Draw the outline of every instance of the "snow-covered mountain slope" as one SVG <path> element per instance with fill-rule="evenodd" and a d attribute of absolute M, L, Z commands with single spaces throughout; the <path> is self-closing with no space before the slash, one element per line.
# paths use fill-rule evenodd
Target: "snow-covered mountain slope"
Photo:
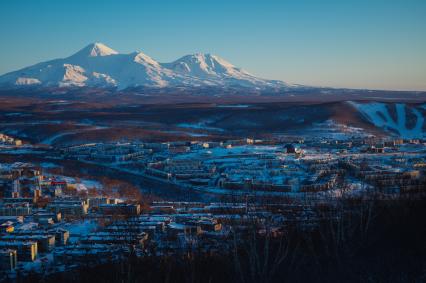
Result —
<path fill-rule="evenodd" d="M 147 55 L 141 52 L 136 52 L 128 54 L 120 54 L 116 51 L 101 43 L 95 43 L 87 46 L 70 57 L 40 63 L 23 69 L 0 76 L 0 85 L 27 86 L 31 85 L 52 86 L 83 86 L 116 87 L 120 89 L 139 86 L 154 87 L 187 86 L 222 86 L 226 87 L 235 86 L 261 88 L 288 88 L 292 86 L 281 81 L 267 80 L 256 77 L 224 60 L 217 56 L 208 54 L 197 54 L 185 56 L 171 63 L 159 63 Z"/>
<path fill-rule="evenodd" d="M 240 68 L 238 68 L 225 60 L 215 55 L 209 54 L 196 53 L 192 55 L 187 55 L 171 63 L 163 63 L 162 66 L 184 76 L 189 76 L 203 79 L 205 84 L 214 85 L 239 85 L 249 87 L 263 86 L 274 87 L 288 87 L 289 85 L 284 82 L 260 79 Z"/>
<path fill-rule="evenodd" d="M 362 103 L 350 102 L 352 106 L 356 108 L 365 118 L 377 127 L 389 132 L 400 136 L 404 138 L 422 138 L 426 137 L 425 110 L 425 105 L 418 107 L 411 106 L 404 103 L 389 104 L 376 102 Z"/>

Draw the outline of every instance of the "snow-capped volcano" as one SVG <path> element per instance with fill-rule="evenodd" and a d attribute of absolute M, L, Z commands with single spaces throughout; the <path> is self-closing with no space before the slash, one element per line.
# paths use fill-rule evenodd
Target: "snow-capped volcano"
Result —
<path fill-rule="evenodd" d="M 120 89 L 139 86 L 155 87 L 192 86 L 237 86 L 259 88 L 279 88 L 290 87 L 290 85 L 280 81 L 262 79 L 250 74 L 244 70 L 236 67 L 225 60 L 215 55 L 199 53 L 185 56 L 171 63 L 160 63 L 142 52 L 135 52 L 128 54 L 121 54 L 109 47 L 101 43 L 94 43 L 85 47 L 76 53 L 66 58 L 47 61 L 0 76 L 0 85 L 26 86 L 30 85 L 53 86 L 83 86 L 116 87 Z"/>
<path fill-rule="evenodd" d="M 206 78 L 228 76 L 236 75 L 237 76 L 249 75 L 248 73 L 242 70 L 237 68 L 232 64 L 217 56 L 209 54 L 196 53 L 192 55 L 187 55 L 171 63 L 166 63 L 162 65 L 165 67 L 171 69 L 179 73 L 192 76 Z"/>
<path fill-rule="evenodd" d="M 196 53 L 197 54 L 187 55 L 171 63 L 164 63 L 162 66 L 184 76 L 189 76 L 201 79 L 207 84 L 216 85 L 238 85 L 248 87 L 280 87 L 289 86 L 282 82 L 278 83 L 277 81 L 270 81 L 258 78 L 244 70 L 236 67 L 232 64 L 218 56 L 210 54 Z"/>

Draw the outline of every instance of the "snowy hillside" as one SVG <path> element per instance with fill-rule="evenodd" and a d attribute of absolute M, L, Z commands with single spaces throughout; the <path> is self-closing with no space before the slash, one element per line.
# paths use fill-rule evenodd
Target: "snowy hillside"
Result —
<path fill-rule="evenodd" d="M 260 79 L 252 75 L 246 71 L 233 65 L 225 60 L 215 55 L 198 53 L 191 55 L 187 55 L 171 63 L 166 63 L 162 64 L 165 68 L 170 69 L 179 74 L 203 79 L 205 84 L 214 85 L 240 85 L 248 87 L 258 86 L 263 87 L 267 86 L 270 87 L 288 87 L 289 85 L 283 82 Z"/>
<path fill-rule="evenodd" d="M 208 54 L 197 54 L 185 56 L 171 63 L 160 63 L 140 51 L 128 54 L 121 54 L 109 47 L 101 43 L 95 43 L 87 46 L 73 55 L 66 58 L 47 61 L 6 74 L 0 77 L 0 85 L 27 86 L 31 85 L 52 86 L 83 86 L 116 87 L 120 89 L 138 86 L 158 87 L 175 86 L 235 86 L 259 88 L 287 88 L 292 86 L 281 81 L 267 80 L 256 77 L 224 60 L 217 56 Z"/>
<path fill-rule="evenodd" d="M 350 102 L 352 106 L 356 108 L 365 118 L 377 127 L 381 128 L 387 131 L 405 138 L 421 138 L 426 137 L 425 112 L 425 105 L 418 107 L 411 106 L 404 103 L 388 104 L 375 102 L 365 103 L 360 103 Z"/>

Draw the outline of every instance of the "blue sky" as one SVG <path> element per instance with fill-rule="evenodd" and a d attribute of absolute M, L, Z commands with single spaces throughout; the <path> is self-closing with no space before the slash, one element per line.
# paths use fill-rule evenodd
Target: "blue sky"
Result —
<path fill-rule="evenodd" d="M 422 0 L 334 0 L 256 0 L 227 0 L 183 0 L 157 1 L 59 0 L 1 0 L 0 5 L 0 74 L 39 62 L 55 58 L 68 56 L 92 42 L 102 42 L 120 52 L 127 53 L 137 50 L 142 51 L 161 62 L 171 61 L 183 55 L 198 52 L 212 53 L 218 55 L 258 76 L 310 85 L 359 88 L 388 89 L 426 90 L 426 1 Z"/>

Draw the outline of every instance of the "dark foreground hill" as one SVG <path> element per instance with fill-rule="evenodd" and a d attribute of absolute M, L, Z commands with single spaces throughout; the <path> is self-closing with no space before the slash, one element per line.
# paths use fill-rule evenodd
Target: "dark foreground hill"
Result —
<path fill-rule="evenodd" d="M 341 218 L 336 221 L 327 221 L 321 224 L 319 228 L 309 232 L 288 229 L 284 235 L 276 238 L 253 234 L 242 241 L 235 242 L 234 248 L 206 254 L 196 250 L 184 251 L 179 255 L 157 257 L 149 256 L 138 258 L 131 254 L 122 262 L 94 267 L 83 267 L 72 272 L 55 274 L 43 279 L 35 274 L 25 278 L 18 278 L 18 282 L 173 282 L 293 282 L 426 282 L 426 224 L 424 216 L 426 212 L 425 200 L 410 201 L 402 200 L 391 201 L 351 202 L 342 203 L 339 211 Z"/>

